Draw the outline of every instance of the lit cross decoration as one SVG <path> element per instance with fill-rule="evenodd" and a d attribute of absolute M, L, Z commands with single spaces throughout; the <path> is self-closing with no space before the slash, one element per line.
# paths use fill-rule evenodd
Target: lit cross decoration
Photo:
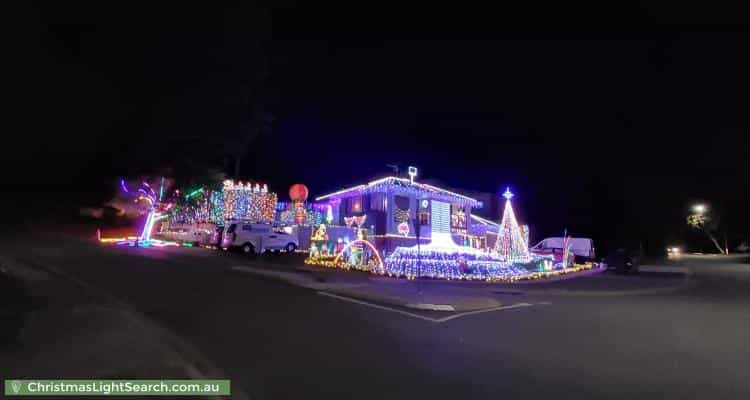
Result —
<path fill-rule="evenodd" d="M 414 183 L 414 179 L 417 174 L 418 171 L 416 167 L 410 166 L 408 168 L 408 173 L 410 177 L 410 180 L 412 184 Z"/>
<path fill-rule="evenodd" d="M 504 197 L 509 201 L 514 195 L 509 189 L 509 187 L 506 187 L 506 189 L 504 193 L 501 195 Z"/>

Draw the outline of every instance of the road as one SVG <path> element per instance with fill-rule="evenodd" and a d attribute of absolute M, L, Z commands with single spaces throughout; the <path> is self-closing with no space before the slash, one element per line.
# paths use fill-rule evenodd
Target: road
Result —
<path fill-rule="evenodd" d="M 36 242 L 32 253 L 21 236 L 3 252 L 37 265 L 50 265 L 123 301 L 169 329 L 195 347 L 249 397 L 263 399 L 310 398 L 343 399 L 487 398 L 668 399 L 750 399 L 750 343 L 750 267 L 736 258 L 687 256 L 683 264 L 692 271 L 691 286 L 679 292 L 646 295 L 518 297 L 515 301 L 529 302 L 530 306 L 469 315 L 439 323 L 322 295 L 315 291 L 233 271 L 229 268 L 249 262 L 238 255 L 200 249 L 123 249 L 64 239 Z"/>

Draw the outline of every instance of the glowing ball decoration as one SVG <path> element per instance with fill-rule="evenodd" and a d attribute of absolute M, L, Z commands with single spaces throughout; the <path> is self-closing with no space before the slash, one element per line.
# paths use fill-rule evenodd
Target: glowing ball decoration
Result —
<path fill-rule="evenodd" d="M 304 207 L 302 207 L 302 203 L 307 199 L 309 193 L 307 187 L 303 184 L 293 184 L 289 190 L 289 195 L 291 200 L 294 207 L 294 222 L 300 225 L 305 224 L 307 217 L 307 213 Z"/>
<path fill-rule="evenodd" d="M 290 199 L 294 202 L 303 202 L 307 199 L 309 192 L 307 187 L 303 184 L 293 184 L 289 190 L 289 195 Z"/>

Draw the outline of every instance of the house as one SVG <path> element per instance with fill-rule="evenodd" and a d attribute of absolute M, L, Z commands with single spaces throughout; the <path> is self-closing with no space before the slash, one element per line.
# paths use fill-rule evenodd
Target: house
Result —
<path fill-rule="evenodd" d="M 359 226 L 366 229 L 368 239 L 383 253 L 391 252 L 398 246 L 416 245 L 418 237 L 421 243 L 428 243 L 431 239 L 432 232 L 449 232 L 456 245 L 478 245 L 470 240 L 470 229 L 472 222 L 472 209 L 482 208 L 482 202 L 459 193 L 428 184 L 414 181 L 415 168 L 410 178 L 390 176 L 317 197 L 316 201 L 320 202 L 324 201 L 331 205 L 334 225 Z"/>

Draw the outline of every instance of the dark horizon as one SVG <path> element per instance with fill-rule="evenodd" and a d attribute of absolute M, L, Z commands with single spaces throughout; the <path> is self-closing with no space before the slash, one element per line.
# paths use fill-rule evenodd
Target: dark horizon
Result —
<path fill-rule="evenodd" d="M 640 240 L 654 254 L 667 245 L 690 240 L 695 246 L 705 240 L 684 227 L 690 204 L 702 200 L 731 214 L 730 235 L 733 247 L 748 235 L 748 182 L 740 172 L 748 167 L 747 118 L 750 56 L 741 51 L 750 39 L 748 33 L 679 33 L 671 30 L 701 30 L 706 25 L 691 25 L 694 13 L 675 18 L 640 18 L 627 30 L 627 15 L 641 15 L 633 8 L 609 27 L 591 21 L 576 32 L 558 21 L 541 34 L 520 22 L 493 30 L 486 15 L 473 27 L 464 20 L 451 31 L 430 25 L 421 33 L 409 29 L 405 14 L 390 31 L 376 29 L 376 13 L 358 30 L 345 18 L 340 25 L 322 24 L 337 19 L 324 7 L 301 8 L 291 2 L 273 8 L 249 6 L 232 12 L 181 9 L 182 17 L 165 26 L 160 18 L 171 10 L 157 10 L 148 17 L 131 10 L 120 14 L 57 7 L 16 10 L 14 51 L 32 66 L 17 62 L 10 92 L 20 106 L 16 132 L 3 156 L 6 186 L 21 193 L 41 190 L 28 182 L 45 182 L 50 201 L 93 206 L 109 197 L 116 177 L 198 170 L 209 165 L 232 176 L 232 162 L 222 155 L 247 117 L 247 104 L 257 100 L 273 119 L 271 133 L 262 135 L 250 144 L 241 164 L 241 178 L 266 182 L 284 198 L 290 183 L 305 182 L 314 196 L 390 174 L 387 164 L 418 165 L 421 178 L 438 180 L 451 187 L 497 193 L 508 185 L 518 194 L 514 203 L 520 219 L 532 225 L 532 237 L 559 235 L 566 227 L 573 235 L 592 236 L 605 248 Z M 300 35 L 318 15 L 322 25 L 306 36 Z"/>

